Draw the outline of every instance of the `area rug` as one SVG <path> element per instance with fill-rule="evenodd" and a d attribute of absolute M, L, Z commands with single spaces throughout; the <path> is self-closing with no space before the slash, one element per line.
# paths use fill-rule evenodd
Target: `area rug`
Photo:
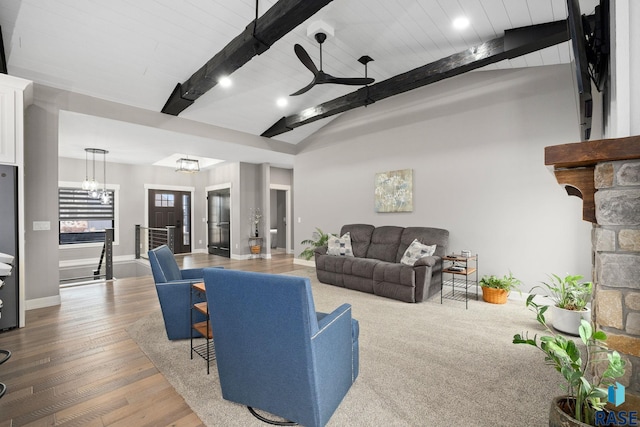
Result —
<path fill-rule="evenodd" d="M 418 304 L 411 304 L 319 283 L 315 277 L 315 269 L 291 273 L 310 277 L 317 311 L 331 311 L 342 303 L 351 303 L 353 315 L 360 323 L 360 375 L 329 422 L 329 426 L 498 426 L 548 426 L 548 412 L 552 396 L 561 395 L 561 376 L 544 363 L 544 354 L 532 347 L 510 343 L 514 334 L 529 330 L 533 334 L 541 332 L 532 313 L 525 308 L 522 301 L 510 301 L 502 306 L 471 300 L 467 310 L 463 301 L 445 300 L 441 305 L 439 296 Z M 129 334 L 207 426 L 265 426 L 242 406 L 222 399 L 215 362 L 211 364 L 211 373 L 207 375 L 205 361 L 196 355 L 190 360 L 189 341 L 169 342 L 166 337 L 160 311 L 139 320 L 128 329 Z"/>

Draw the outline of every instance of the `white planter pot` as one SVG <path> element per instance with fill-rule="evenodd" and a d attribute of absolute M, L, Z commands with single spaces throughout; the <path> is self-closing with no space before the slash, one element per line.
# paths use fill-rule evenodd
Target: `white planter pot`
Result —
<path fill-rule="evenodd" d="M 551 321 L 553 328 L 561 332 L 577 336 L 579 335 L 579 328 L 582 319 L 590 321 L 590 309 L 586 307 L 584 311 L 578 311 L 568 310 L 554 306 L 550 306 L 551 314 Z"/>

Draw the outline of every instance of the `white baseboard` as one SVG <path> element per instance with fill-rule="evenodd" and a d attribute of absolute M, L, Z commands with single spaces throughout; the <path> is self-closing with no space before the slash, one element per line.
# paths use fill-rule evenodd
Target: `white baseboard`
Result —
<path fill-rule="evenodd" d="M 57 296 L 53 296 L 28 300 L 25 301 L 25 306 L 26 310 L 31 310 L 41 308 L 61 305 L 61 299 L 60 295 L 55 295 Z"/>
<path fill-rule="evenodd" d="M 266 254 L 262 254 L 258 257 L 254 257 L 256 256 L 252 254 L 236 255 L 238 254 L 231 254 L 230 259 L 237 260 L 247 260 L 257 258 L 266 258 Z"/>
<path fill-rule="evenodd" d="M 306 266 L 315 268 L 315 261 L 313 260 L 306 260 L 298 258 L 294 258 L 293 260 L 293 264 Z"/>

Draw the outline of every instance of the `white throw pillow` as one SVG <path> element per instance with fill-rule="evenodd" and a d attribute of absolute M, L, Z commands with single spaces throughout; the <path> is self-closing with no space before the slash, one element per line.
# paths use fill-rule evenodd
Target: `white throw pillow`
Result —
<path fill-rule="evenodd" d="M 328 245 L 327 254 L 330 255 L 343 256 L 354 257 L 351 244 L 350 233 L 348 232 L 341 237 L 338 237 L 333 235 L 329 235 L 328 241 Z"/>
<path fill-rule="evenodd" d="M 405 252 L 401 260 L 401 263 L 406 265 L 413 266 L 418 259 L 426 256 L 430 256 L 434 254 L 436 249 L 436 245 L 425 245 L 421 243 L 416 239 L 414 239 Z"/>

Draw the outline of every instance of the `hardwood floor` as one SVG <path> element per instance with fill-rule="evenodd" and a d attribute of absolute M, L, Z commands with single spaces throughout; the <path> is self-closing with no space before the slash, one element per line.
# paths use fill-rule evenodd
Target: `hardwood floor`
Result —
<path fill-rule="evenodd" d="M 197 426 L 204 425 L 125 331 L 128 326 L 159 307 L 152 276 L 120 279 L 112 282 L 65 288 L 61 289 L 62 305 L 28 311 L 26 315 L 26 327 L 0 333 L 0 348 L 11 350 L 13 356 L 0 367 L 0 381 L 8 385 L 7 393 L 0 400 L 0 427 L 17 426 Z M 269 260 L 260 259 L 244 261 L 231 260 L 213 255 L 196 254 L 176 257 L 182 268 L 222 265 L 226 268 L 273 273 L 282 273 L 307 268 L 293 264 L 293 255 L 275 255 Z"/>

